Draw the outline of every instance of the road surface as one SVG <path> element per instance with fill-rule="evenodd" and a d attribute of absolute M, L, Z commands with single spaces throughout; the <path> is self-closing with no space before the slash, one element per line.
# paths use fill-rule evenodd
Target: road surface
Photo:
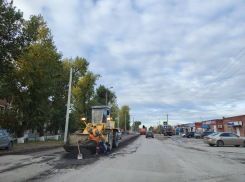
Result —
<path fill-rule="evenodd" d="M 85 164 L 83 160 L 83 165 L 79 165 L 80 160 L 76 160 L 76 164 L 64 166 L 64 164 L 60 162 L 62 154 L 57 150 L 51 157 L 49 153 L 46 157 L 47 162 L 42 162 L 31 165 L 35 175 L 31 172 L 28 165 L 17 169 L 0 173 L 0 179 L 7 181 L 38 181 L 69 181 L 76 182 L 84 181 L 88 182 L 101 181 L 111 182 L 136 181 L 144 182 L 155 181 L 203 181 L 207 182 L 220 181 L 245 181 L 245 166 L 244 147 L 226 147 L 229 151 L 228 153 L 220 152 L 220 147 L 211 147 L 207 145 L 193 143 L 196 147 L 191 147 L 191 142 L 185 145 L 184 142 L 175 137 L 169 138 L 158 135 L 154 138 L 145 138 L 145 136 L 141 136 L 132 142 L 117 150 L 109 155 L 99 157 L 96 159 L 93 158 L 88 160 Z M 42 169 L 41 163 L 46 170 L 37 175 L 38 166 Z M 23 175 L 23 171 L 27 170 L 30 173 Z M 40 154 L 37 154 L 37 161 L 39 160 Z M 18 180 L 12 176 L 19 176 Z M 200 149 L 198 148 L 198 144 L 203 147 Z M 231 152 L 233 148 L 236 152 Z M 225 151 L 225 147 L 221 149 Z M 24 158 L 27 156 L 21 156 Z M 53 159 L 47 159 L 53 157 Z"/>

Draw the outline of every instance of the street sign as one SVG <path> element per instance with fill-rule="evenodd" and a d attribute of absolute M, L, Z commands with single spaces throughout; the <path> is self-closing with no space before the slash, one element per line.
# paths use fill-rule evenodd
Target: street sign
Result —
<path fill-rule="evenodd" d="M 167 129 L 168 127 L 169 126 L 164 126 L 164 129 Z"/>
<path fill-rule="evenodd" d="M 168 121 L 163 121 L 163 125 L 165 126 L 168 126 Z"/>

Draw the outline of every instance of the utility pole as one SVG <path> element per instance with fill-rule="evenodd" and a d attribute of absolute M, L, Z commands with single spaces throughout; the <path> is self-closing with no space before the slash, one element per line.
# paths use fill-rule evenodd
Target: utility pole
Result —
<path fill-rule="evenodd" d="M 66 120 L 65 129 L 64 142 L 66 142 L 68 133 L 69 116 L 70 104 L 71 89 L 72 75 L 72 59 L 71 61 L 70 76 L 69 81 L 69 85 L 68 98 L 67 107 Z"/>
<path fill-rule="evenodd" d="M 125 135 L 126 133 L 126 114 L 124 114 L 125 116 Z"/>
<path fill-rule="evenodd" d="M 167 115 L 167 123 L 168 121 L 168 113 Z"/>
<path fill-rule="evenodd" d="M 118 129 L 119 127 L 119 107 L 118 109 Z"/>
<path fill-rule="evenodd" d="M 133 115 L 133 120 L 134 130 L 135 132 L 135 125 L 134 121 L 134 117 Z"/>

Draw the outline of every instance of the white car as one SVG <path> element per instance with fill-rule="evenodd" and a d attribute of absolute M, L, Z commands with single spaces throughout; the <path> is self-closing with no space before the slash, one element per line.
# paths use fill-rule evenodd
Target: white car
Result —
<path fill-rule="evenodd" d="M 184 133 L 180 135 L 182 136 L 180 137 L 186 137 L 185 133 Z"/>

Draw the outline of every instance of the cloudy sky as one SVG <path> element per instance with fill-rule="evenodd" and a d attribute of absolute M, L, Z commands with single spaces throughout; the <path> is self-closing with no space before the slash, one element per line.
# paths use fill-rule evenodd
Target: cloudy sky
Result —
<path fill-rule="evenodd" d="M 90 70 L 103 76 L 97 83 L 97 85 L 103 84 L 107 87 L 112 87 L 116 93 L 119 107 L 126 105 L 130 106 L 134 120 L 141 121 L 147 126 L 156 125 L 158 121 L 164 121 L 169 114 L 169 124 L 197 122 L 201 119 L 206 120 L 245 114 L 245 84 L 244 80 L 245 74 L 245 44 L 245 1 L 223 0 L 192 0 L 188 1 L 180 0 L 84 0 L 15 0 L 14 5 L 23 12 L 26 20 L 31 15 L 41 14 L 48 23 L 54 37 L 55 44 L 65 57 L 85 57 L 90 63 Z"/>

